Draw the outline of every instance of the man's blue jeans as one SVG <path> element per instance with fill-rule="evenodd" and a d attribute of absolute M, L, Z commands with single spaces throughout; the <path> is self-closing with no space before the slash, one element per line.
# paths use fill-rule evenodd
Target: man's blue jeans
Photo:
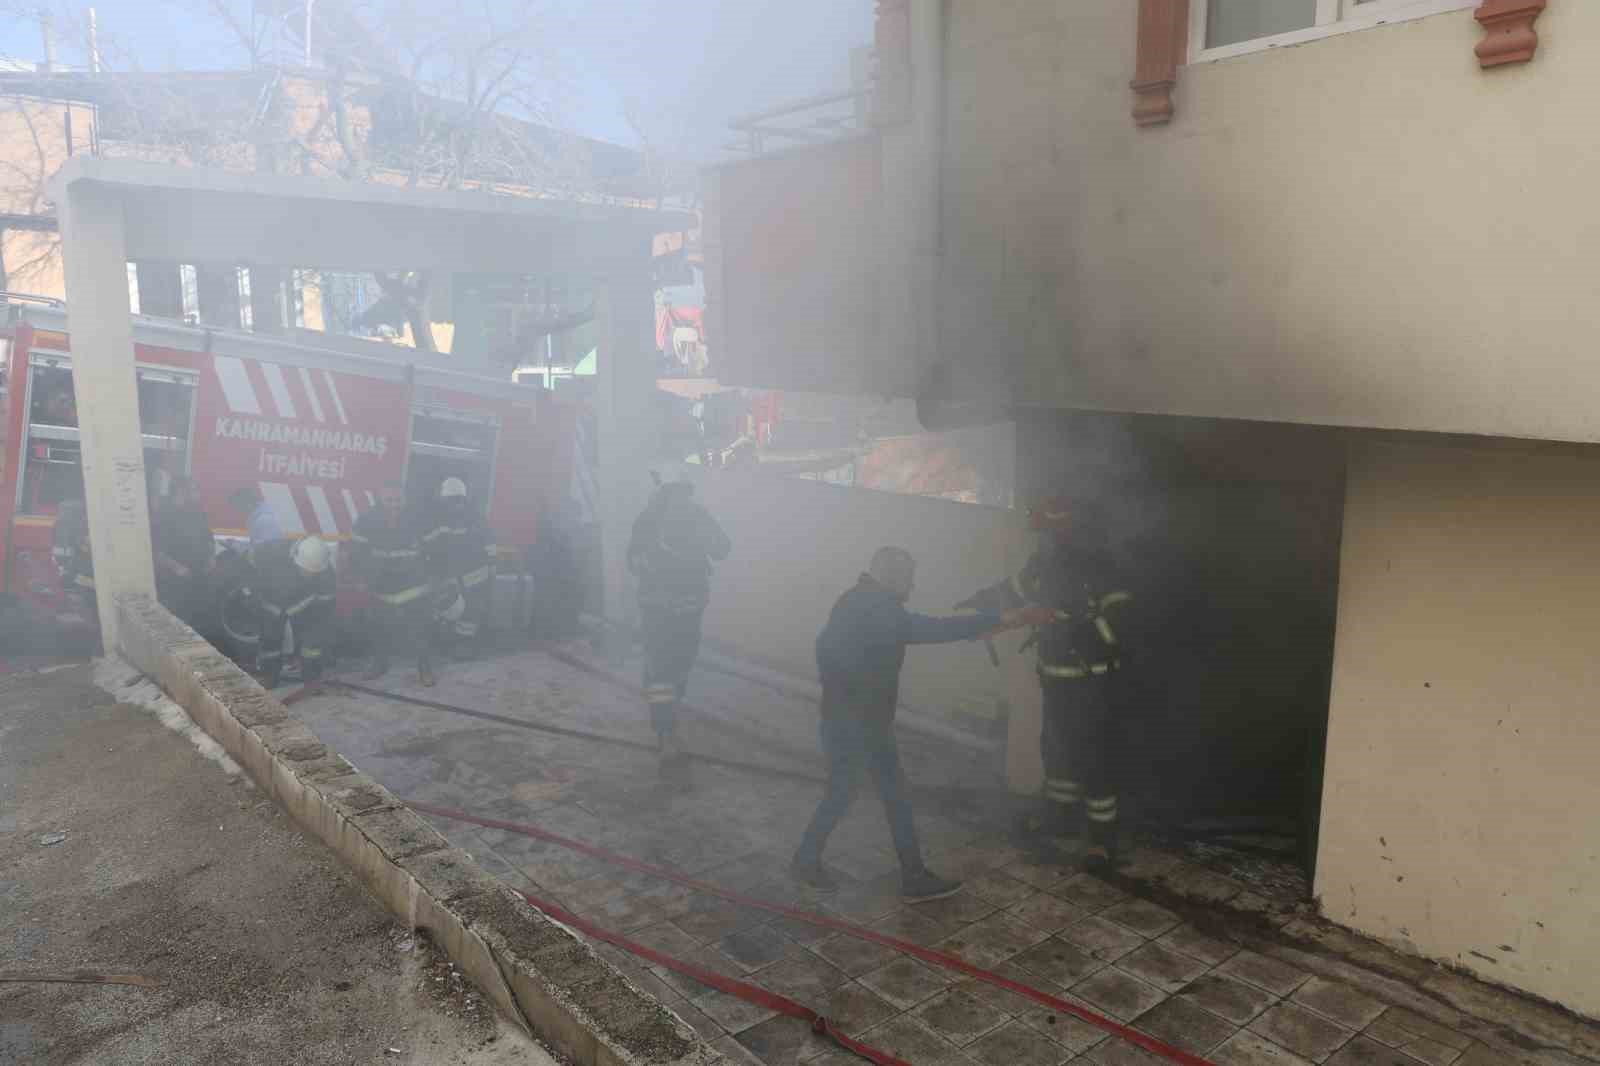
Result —
<path fill-rule="evenodd" d="M 823 720 L 821 727 L 821 749 L 828 762 L 829 774 L 825 796 L 815 813 L 794 859 L 798 865 L 818 864 L 829 835 L 851 807 L 864 772 L 871 775 L 883 804 L 904 875 L 920 874 L 924 868 L 894 734 L 892 722 L 871 723 L 849 718 Z"/>

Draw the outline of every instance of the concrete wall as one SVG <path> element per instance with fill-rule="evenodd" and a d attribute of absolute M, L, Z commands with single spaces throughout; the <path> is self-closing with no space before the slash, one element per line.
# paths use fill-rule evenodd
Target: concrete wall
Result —
<path fill-rule="evenodd" d="M 1370 443 L 1357 446 L 1352 457 L 1343 539 L 1339 615 L 1317 888 L 1327 915 L 1344 924 L 1600 1017 L 1600 924 L 1595 921 L 1596 886 L 1600 884 L 1600 734 L 1594 698 L 1600 679 L 1593 642 L 1600 631 L 1600 571 L 1594 566 L 1594 532 L 1600 516 L 1600 448 Z"/>
<path fill-rule="evenodd" d="M 969 504 L 828 485 L 818 482 L 727 470 L 700 474 L 696 493 L 727 530 L 734 543 L 733 555 L 717 569 L 704 635 L 763 664 L 803 678 L 815 678 L 814 641 L 838 596 L 855 583 L 876 548 L 889 543 L 904 546 L 918 558 L 917 586 L 908 606 L 929 613 L 943 613 L 973 592 L 1020 570 L 1032 542 L 1017 513 Z M 1038 688 L 1033 676 L 1033 656 L 1015 653 L 1023 638 L 1013 635 L 996 640 L 1003 668 L 995 670 L 980 642 L 909 650 L 902 679 L 902 700 L 918 709 L 948 715 L 992 715 L 998 700 L 1010 703 L 1014 729 L 1031 730 L 1032 742 L 1016 744 L 1013 785 L 1024 790 L 1038 786 Z"/>
<path fill-rule="evenodd" d="M 942 281 L 938 293 L 944 356 L 970 368 L 973 389 L 1012 368 L 1022 399 L 1051 405 L 1587 440 L 1600 440 L 1600 414 L 1586 398 L 1600 382 L 1600 364 L 1578 357 L 1600 326 L 1594 276 L 1593 190 L 1600 186 L 1600 142 L 1585 135 L 1600 82 L 1591 44 L 1600 37 L 1600 3 L 1554 3 L 1540 21 L 1541 50 L 1530 65 L 1483 72 L 1472 54 L 1481 35 L 1470 8 L 1180 70 L 1176 119 L 1170 126 L 1138 131 L 1129 117 L 1137 5 L 1126 0 L 951 0 L 948 30 Z M 885 175 L 886 190 L 911 179 Z"/>

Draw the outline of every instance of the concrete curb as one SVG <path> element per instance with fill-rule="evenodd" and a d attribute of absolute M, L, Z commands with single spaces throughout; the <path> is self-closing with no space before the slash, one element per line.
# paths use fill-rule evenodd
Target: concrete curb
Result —
<path fill-rule="evenodd" d="M 117 601 L 120 649 L 129 662 L 152 678 L 307 831 L 330 847 L 396 915 L 431 935 L 504 1014 L 581 1066 L 723 1066 L 725 1058 L 652 997 L 634 987 L 570 930 L 537 912 L 378 784 L 330 749 L 257 683 L 171 614 L 145 596 L 122 596 Z"/>

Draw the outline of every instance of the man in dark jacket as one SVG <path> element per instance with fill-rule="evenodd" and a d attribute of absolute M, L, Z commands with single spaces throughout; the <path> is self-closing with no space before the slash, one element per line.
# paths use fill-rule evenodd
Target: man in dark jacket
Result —
<path fill-rule="evenodd" d="M 905 549 L 885 546 L 874 555 L 867 573 L 836 602 L 815 646 L 822 687 L 821 714 L 821 747 L 830 767 L 827 790 L 794 857 L 790 871 L 797 880 L 821 892 L 838 888 L 821 863 L 826 839 L 850 807 L 863 773 L 870 773 L 883 802 L 901 867 L 903 897 L 909 902 L 926 902 L 955 894 L 962 884 L 936 876 L 924 866 L 904 783 L 893 730 L 900 674 L 907 645 L 947 643 L 972 639 L 989 632 L 1038 623 L 1042 615 L 1037 609 L 985 612 L 941 619 L 909 612 L 904 606 L 914 584 L 915 561 Z"/>
<path fill-rule="evenodd" d="M 659 737 L 663 771 L 682 764 L 685 755 L 676 736 L 677 709 L 684 697 L 689 674 L 698 655 L 704 611 L 708 603 L 712 562 L 728 558 L 732 543 L 717 521 L 693 499 L 693 486 L 683 482 L 662 483 L 634 524 L 627 552 L 629 568 L 638 577 L 638 593 L 645 658 L 643 683 L 654 727 Z"/>

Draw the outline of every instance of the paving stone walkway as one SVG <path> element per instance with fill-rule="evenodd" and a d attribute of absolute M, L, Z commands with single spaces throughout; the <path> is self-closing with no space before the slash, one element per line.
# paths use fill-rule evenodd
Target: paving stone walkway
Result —
<path fill-rule="evenodd" d="M 918 824 L 932 868 L 967 880 L 962 893 L 944 901 L 908 907 L 899 902 L 896 863 L 877 800 L 865 793 L 832 840 L 826 859 L 846 884 L 837 897 L 810 899 L 784 876 L 787 858 L 820 794 L 818 785 L 699 765 L 690 791 L 663 785 L 650 754 L 502 726 L 332 691 L 297 705 L 313 729 L 402 797 L 526 822 L 773 902 L 798 905 L 944 952 L 1101 1013 L 1225 1066 L 1503 1066 L 1511 1061 L 1470 1037 L 1351 987 L 1200 932 L 1171 910 L 1063 865 L 1037 862 L 1008 842 L 997 819 L 966 791 L 950 788 L 919 809 Z M 1132 1066 L 1161 1060 L 1090 1025 L 990 985 L 924 964 L 889 948 L 628 872 L 516 834 L 435 819 L 441 831 L 507 882 L 671 955 L 795 998 L 834 1019 L 846 1032 L 918 1066 L 1056 1066 L 1078 1058 L 1101 1066 Z M 449 668 L 428 698 L 634 740 L 651 738 L 638 700 L 611 682 L 535 653 Z M 601 944 L 599 951 L 735 1061 L 780 1066 L 854 1066 L 858 1061 L 800 1023 L 729 996 Z M 804 740 L 816 726 L 814 713 L 752 685 L 697 677 L 693 696 L 717 715 L 689 723 L 690 748 L 822 773 Z M 1222 900 L 1249 893 L 1247 887 L 1161 852 L 1137 849 L 1130 874 L 1160 879 L 1190 898 Z M 914 783 L 969 784 L 989 772 L 980 757 L 909 742 L 907 774 Z M 420 696 L 398 670 L 384 685 Z"/>

